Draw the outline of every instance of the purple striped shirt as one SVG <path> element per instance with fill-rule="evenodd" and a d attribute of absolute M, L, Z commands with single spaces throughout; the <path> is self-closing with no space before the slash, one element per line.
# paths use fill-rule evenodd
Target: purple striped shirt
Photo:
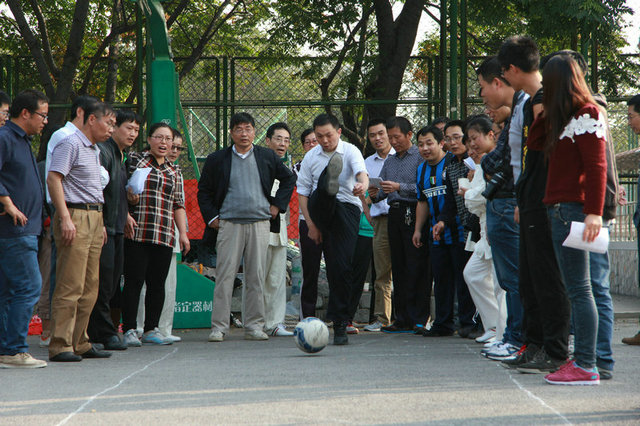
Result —
<path fill-rule="evenodd" d="M 97 146 L 91 143 L 83 132 L 79 130 L 58 142 L 51 155 L 51 164 L 49 170 L 63 174 L 62 185 L 66 202 L 73 203 L 103 204 L 104 200 L 100 176 L 100 166 L 98 158 L 99 151 Z"/>

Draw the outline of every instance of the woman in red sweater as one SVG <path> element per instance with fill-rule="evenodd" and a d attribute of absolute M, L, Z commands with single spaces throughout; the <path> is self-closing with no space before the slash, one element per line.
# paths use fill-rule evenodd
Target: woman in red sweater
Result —
<path fill-rule="evenodd" d="M 527 144 L 530 149 L 543 149 L 548 159 L 549 165 L 544 202 L 548 207 L 555 251 L 571 303 L 575 337 L 575 359 L 568 362 L 557 371 L 546 376 L 546 381 L 553 384 L 578 385 L 590 385 L 599 384 L 599 375 L 596 366 L 596 342 L 598 327 L 598 315 L 592 292 L 590 274 L 590 252 L 561 246 L 570 231 L 572 221 L 585 223 L 583 241 L 592 242 L 601 230 L 606 182 L 605 125 L 577 62 L 567 55 L 559 55 L 548 61 L 543 71 L 543 103 L 544 111 L 531 127 Z"/>

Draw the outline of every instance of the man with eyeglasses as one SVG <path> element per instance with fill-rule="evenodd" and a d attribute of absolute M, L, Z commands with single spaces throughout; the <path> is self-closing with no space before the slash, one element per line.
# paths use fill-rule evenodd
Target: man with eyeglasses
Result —
<path fill-rule="evenodd" d="M 628 113 L 627 117 L 629 126 L 636 135 L 640 135 L 640 94 L 637 94 L 628 101 Z M 640 178 L 637 184 L 637 197 L 636 210 L 633 217 L 633 222 L 637 229 L 638 236 L 637 240 L 638 244 L 638 251 L 640 254 Z M 630 345 L 640 345 L 640 330 L 635 336 L 631 337 L 623 338 L 622 343 Z M 640 284 L 640 262 L 639 260 L 638 269 L 638 278 Z"/>
<path fill-rule="evenodd" d="M 108 352 L 102 351 L 89 342 L 87 331 L 90 315 L 97 298 L 99 289 L 99 270 L 102 247 L 107 241 L 107 233 L 103 220 L 103 206 L 104 200 L 97 143 L 105 141 L 111 136 L 116 119 L 110 106 L 96 99 L 85 105 L 83 122 L 78 131 L 59 142 L 53 150 L 47 183 L 56 212 L 52 221 L 57 250 L 56 269 L 57 282 L 52 301 L 52 328 L 49 349 L 49 360 L 56 362 L 77 362 L 85 358 L 105 358 L 112 355 Z"/>
<path fill-rule="evenodd" d="M 270 221 L 286 211 L 295 185 L 296 177 L 273 150 L 255 145 L 255 121 L 249 113 L 241 112 L 233 115 L 230 120 L 230 130 L 233 146 L 211 154 L 206 160 L 198 186 L 198 201 L 202 216 L 207 226 L 202 242 L 212 244 L 217 230 L 217 256 L 216 285 L 214 291 L 212 319 L 212 329 L 208 339 L 211 342 L 222 342 L 229 329 L 231 301 L 234 281 L 240 264 L 244 257 L 243 271 L 244 275 L 244 305 L 243 320 L 246 340 L 268 340 L 268 335 L 264 333 L 265 317 L 263 292 L 266 270 L 267 254 L 270 232 Z M 281 184 L 273 197 L 271 193 L 276 178 Z"/>
<path fill-rule="evenodd" d="M 269 245 L 267 251 L 266 276 L 264 286 L 265 332 L 272 336 L 293 336 L 292 332 L 286 330 L 284 323 L 286 306 L 286 268 L 288 237 L 287 230 L 288 214 L 279 213 L 270 223 L 270 230 Z M 286 123 L 278 122 L 273 124 L 267 129 L 265 142 L 268 148 L 274 151 L 286 165 L 288 158 L 288 150 L 291 134 L 290 130 Z M 280 183 L 276 179 L 270 195 L 275 196 Z"/>
<path fill-rule="evenodd" d="M 27 90 L 20 93 L 14 100 L 10 109 L 11 119 L 0 130 L 0 368 L 41 368 L 48 364 L 44 361 L 35 359 L 28 352 L 29 347 L 26 341 L 30 319 L 41 292 L 41 279 L 38 266 L 38 237 L 42 228 L 43 189 L 39 177 L 34 156 L 31 149 L 31 137 L 42 132 L 48 111 L 48 99 L 43 93 L 33 90 Z"/>
<path fill-rule="evenodd" d="M 4 91 L 0 91 L 0 127 L 4 126 L 6 122 L 9 117 L 9 110 L 11 102 L 10 98 Z"/>
<path fill-rule="evenodd" d="M 142 119 L 134 111 L 124 110 L 119 110 L 116 115 L 114 132 L 106 142 L 97 145 L 100 151 L 100 162 L 109 174 L 109 183 L 104 189 L 103 219 L 107 234 L 107 243 L 103 246 L 100 258 L 99 285 L 98 296 L 90 317 L 88 328 L 88 334 L 91 342 L 103 344 L 106 350 L 126 350 L 128 346 L 119 339 L 117 327 L 119 323 L 115 324 L 112 320 L 110 302 L 119 284 L 123 270 L 124 254 L 124 234 L 125 226 L 129 220 L 133 221 L 128 212 L 128 205 L 126 195 L 127 173 L 125 163 L 127 157 L 125 150 L 132 146 L 138 135 Z"/>

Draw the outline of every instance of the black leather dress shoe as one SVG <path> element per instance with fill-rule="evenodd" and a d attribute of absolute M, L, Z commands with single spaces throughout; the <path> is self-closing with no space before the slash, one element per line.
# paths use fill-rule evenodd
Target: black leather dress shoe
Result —
<path fill-rule="evenodd" d="M 82 359 L 83 358 L 106 358 L 111 357 L 112 354 L 109 352 L 98 350 L 93 344 L 91 349 L 81 354 Z"/>
<path fill-rule="evenodd" d="M 104 344 L 104 349 L 107 350 L 112 351 L 116 350 L 118 351 L 127 349 L 127 345 L 122 342 L 119 338 L 118 336 L 113 335 L 106 340 Z"/>
<path fill-rule="evenodd" d="M 82 357 L 73 353 L 74 352 L 62 352 L 48 359 L 53 362 L 77 362 L 82 361 Z"/>

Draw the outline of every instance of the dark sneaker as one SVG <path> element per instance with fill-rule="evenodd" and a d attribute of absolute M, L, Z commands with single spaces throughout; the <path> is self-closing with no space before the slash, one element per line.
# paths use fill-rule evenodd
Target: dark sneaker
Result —
<path fill-rule="evenodd" d="M 472 326 L 463 326 L 465 327 L 460 327 L 457 331 L 458 335 L 463 338 L 468 338 L 470 334 L 474 331 L 474 327 Z"/>
<path fill-rule="evenodd" d="M 600 376 L 600 380 L 611 380 L 612 378 L 612 371 L 607 369 L 599 368 L 598 367 L 598 371 Z"/>
<path fill-rule="evenodd" d="M 503 367 L 509 369 L 514 369 L 523 364 L 532 361 L 535 355 L 540 349 L 535 345 L 523 345 L 518 352 L 515 358 L 502 361 L 500 364 Z"/>
<path fill-rule="evenodd" d="M 551 373 L 557 370 L 566 363 L 566 360 L 555 360 L 549 357 L 545 350 L 541 349 L 536 353 L 531 361 L 522 364 L 517 367 L 517 370 L 521 373 L 528 373 L 532 374 L 541 373 Z"/>
<path fill-rule="evenodd" d="M 333 344 L 336 345 L 347 345 L 348 341 L 347 330 L 346 331 L 347 325 L 345 324 L 339 324 L 335 323 L 333 329 L 334 327 L 334 337 Z"/>
<path fill-rule="evenodd" d="M 452 336 L 454 332 L 451 330 L 436 328 L 433 327 L 429 330 L 424 329 L 423 336 L 426 337 L 443 337 Z"/>
<path fill-rule="evenodd" d="M 413 333 L 413 327 L 408 326 L 404 326 L 394 323 L 388 326 L 381 327 L 381 331 L 387 333 Z"/>

